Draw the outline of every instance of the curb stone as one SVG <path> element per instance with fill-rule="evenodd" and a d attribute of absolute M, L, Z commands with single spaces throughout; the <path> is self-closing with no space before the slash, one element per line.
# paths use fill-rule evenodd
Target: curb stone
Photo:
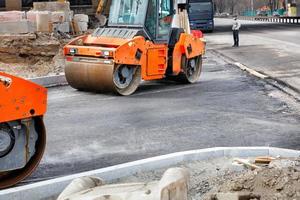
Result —
<path fill-rule="evenodd" d="M 49 76 L 34 78 L 26 79 L 28 80 L 45 87 L 47 88 L 61 86 L 68 85 L 65 75 L 66 74 L 61 74 L 59 75 Z"/>
<path fill-rule="evenodd" d="M 300 92 L 298 89 L 287 83 L 286 82 L 274 77 L 268 75 L 250 68 L 241 63 L 240 63 L 233 59 L 214 49 L 210 49 L 208 51 L 213 52 L 211 53 L 217 56 L 218 56 L 226 62 L 235 66 L 239 68 L 244 71 L 248 72 L 249 74 L 254 76 L 263 80 L 267 83 L 280 90 L 288 95 L 292 97 L 297 101 L 299 102 L 300 100 Z"/>
<path fill-rule="evenodd" d="M 100 177 L 109 182 L 116 180 L 123 177 L 129 176 L 138 172 L 144 172 L 173 166 L 181 163 L 182 162 L 190 162 L 203 160 L 207 160 L 212 158 L 233 157 L 239 157 L 241 158 L 259 156 L 271 156 L 275 157 L 279 156 L 284 157 L 300 157 L 300 151 L 267 147 L 217 147 L 219 148 L 214 148 L 195 150 L 170 154 L 127 163 L 91 171 L 71 175 L 59 178 L 35 183 L 28 185 L 12 188 L 4 190 L 0 190 L 0 200 L 28 200 L 26 199 L 37 200 L 54 199 L 73 179 L 85 176 L 93 176 Z"/>

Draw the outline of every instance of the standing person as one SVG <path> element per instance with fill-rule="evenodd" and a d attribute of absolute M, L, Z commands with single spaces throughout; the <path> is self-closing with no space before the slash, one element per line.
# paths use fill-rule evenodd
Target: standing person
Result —
<path fill-rule="evenodd" d="M 234 43 L 233 47 L 239 47 L 239 30 L 241 27 L 241 25 L 239 21 L 238 21 L 236 16 L 235 15 L 234 20 L 232 28 L 233 33 Z"/>

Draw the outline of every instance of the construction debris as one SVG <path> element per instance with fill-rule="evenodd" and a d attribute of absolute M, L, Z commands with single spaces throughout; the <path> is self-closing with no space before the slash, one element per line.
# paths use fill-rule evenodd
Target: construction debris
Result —
<path fill-rule="evenodd" d="M 53 11 L 51 12 L 58 11 L 66 11 L 66 12 L 70 11 L 70 3 L 68 1 L 62 2 L 58 2 L 58 1 L 56 2 L 34 2 L 33 5 L 33 10 L 38 11 Z"/>
<path fill-rule="evenodd" d="M 283 168 L 267 167 L 263 168 L 253 171 L 249 171 L 243 174 L 238 177 L 234 178 L 229 181 L 218 187 L 219 192 L 224 193 L 230 192 L 237 193 L 247 193 L 258 196 L 254 199 L 262 199 L 266 200 L 279 199 L 289 200 L 300 199 L 300 160 L 293 162 L 288 162 L 291 163 Z M 279 160 L 275 162 L 283 163 L 282 162 L 286 164 L 287 160 Z"/>
<path fill-rule="evenodd" d="M 65 33 L 70 33 L 70 27 L 72 26 L 73 18 L 78 28 L 78 33 L 82 33 L 87 31 L 89 19 L 87 15 L 82 14 L 74 16 L 74 12 L 70 8 L 70 2 L 34 2 L 33 6 L 33 10 L 27 11 L 14 11 L 0 12 L 0 34 L 19 34 L 24 33 L 45 32 L 50 33 L 54 31 L 59 31 Z"/>
<path fill-rule="evenodd" d="M 82 14 L 75 14 L 70 8 L 70 2 L 34 2 L 32 10 L 26 11 L 14 11 L 0 12 L 0 71 L 2 71 L 25 78 L 38 77 L 42 76 L 59 74 L 63 72 L 65 67 L 64 58 L 61 50 L 66 43 L 78 34 L 84 34 L 88 29 L 89 16 Z M 14 1 L 6 1 L 10 3 Z"/>
<path fill-rule="evenodd" d="M 268 165 L 257 165 L 261 168 L 253 170 L 246 168 L 242 165 L 237 165 L 233 164 L 234 159 L 230 158 L 217 158 L 219 159 L 214 159 L 199 161 L 188 163 L 183 163 L 178 166 L 188 169 L 190 173 L 190 185 L 188 195 L 188 200 L 270 200 L 296 200 L 300 199 L 300 158 L 277 158 Z M 125 178 L 120 179 L 116 182 L 120 183 L 129 182 L 144 181 L 146 182 L 158 179 L 161 176 L 165 169 L 161 169 L 149 172 L 141 172 Z M 254 162 L 256 158 L 246 158 L 250 163 Z"/>
<path fill-rule="evenodd" d="M 104 185 L 102 181 L 99 179 L 91 177 L 86 177 L 74 180 L 64 191 L 58 198 L 58 200 L 90 200 L 94 199 L 119 200 L 182 200 L 188 200 L 188 194 L 189 174 L 187 170 L 180 168 L 171 168 L 166 171 L 160 181 L 157 181 L 145 183 L 130 183 L 122 184 Z"/>
<path fill-rule="evenodd" d="M 258 164 L 269 164 L 274 160 L 276 159 L 272 157 L 258 157 L 255 159 L 255 163 Z"/>
<path fill-rule="evenodd" d="M 259 169 L 260 167 L 256 165 L 251 163 L 249 160 L 244 159 L 240 159 L 236 158 L 238 159 L 234 159 L 234 162 L 237 162 L 238 164 L 242 164 L 246 167 L 251 169 L 252 170 Z"/>
<path fill-rule="evenodd" d="M 31 34 L 23 34 L 15 35 L 8 34 L 0 35 L 0 70 L 8 73 L 20 76 L 25 78 L 38 77 L 42 76 L 59 74 L 64 71 L 64 59 L 62 53 L 62 46 L 67 43 L 69 40 L 55 38 L 51 33 L 39 33 Z"/>
<path fill-rule="evenodd" d="M 74 14 L 74 19 L 75 31 L 77 34 L 81 34 L 87 31 L 88 29 L 88 25 L 89 19 L 87 15 L 81 14 L 76 14 L 75 16 Z"/>
<path fill-rule="evenodd" d="M 242 193 L 217 193 L 219 194 L 212 195 L 211 200 L 260 200 L 260 195 L 251 194 L 251 193 L 246 194 Z"/>

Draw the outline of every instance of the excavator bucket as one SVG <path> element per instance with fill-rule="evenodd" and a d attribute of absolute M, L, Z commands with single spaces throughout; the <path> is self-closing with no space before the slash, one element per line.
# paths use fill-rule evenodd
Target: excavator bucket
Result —
<path fill-rule="evenodd" d="M 0 72 L 0 189 L 9 187 L 18 183 L 30 175 L 38 165 L 43 155 L 46 143 L 46 134 L 43 119 L 47 106 L 47 89 L 44 88 L 36 84 L 17 77 Z"/>

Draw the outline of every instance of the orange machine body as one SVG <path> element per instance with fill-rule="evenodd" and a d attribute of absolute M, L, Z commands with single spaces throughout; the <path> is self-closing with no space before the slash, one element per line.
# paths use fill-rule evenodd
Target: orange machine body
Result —
<path fill-rule="evenodd" d="M 47 107 L 47 89 L 32 82 L 1 72 L 0 73 L 0 123 L 29 118 L 38 116 L 42 116 L 45 114 Z"/>
<path fill-rule="evenodd" d="M 168 45 L 166 44 L 153 43 L 152 41 L 148 40 L 141 36 L 137 36 L 131 39 L 127 39 L 112 37 L 95 37 L 91 35 L 87 35 L 76 38 L 64 47 L 65 56 L 67 61 L 73 61 L 77 56 L 101 58 L 115 64 L 119 64 L 136 65 L 141 66 L 142 76 L 142 80 L 150 80 L 161 79 L 165 77 L 167 66 L 168 68 Z M 188 58 L 192 58 L 204 54 L 205 50 L 205 44 L 200 38 L 190 34 L 181 33 L 179 41 L 176 44 L 173 50 L 172 73 L 175 76 L 182 72 L 182 68 L 181 63 L 183 54 Z M 76 53 L 70 56 L 70 49 L 76 49 Z M 103 54 L 105 51 L 110 53 Z M 138 51 L 140 55 L 136 56 Z"/>

